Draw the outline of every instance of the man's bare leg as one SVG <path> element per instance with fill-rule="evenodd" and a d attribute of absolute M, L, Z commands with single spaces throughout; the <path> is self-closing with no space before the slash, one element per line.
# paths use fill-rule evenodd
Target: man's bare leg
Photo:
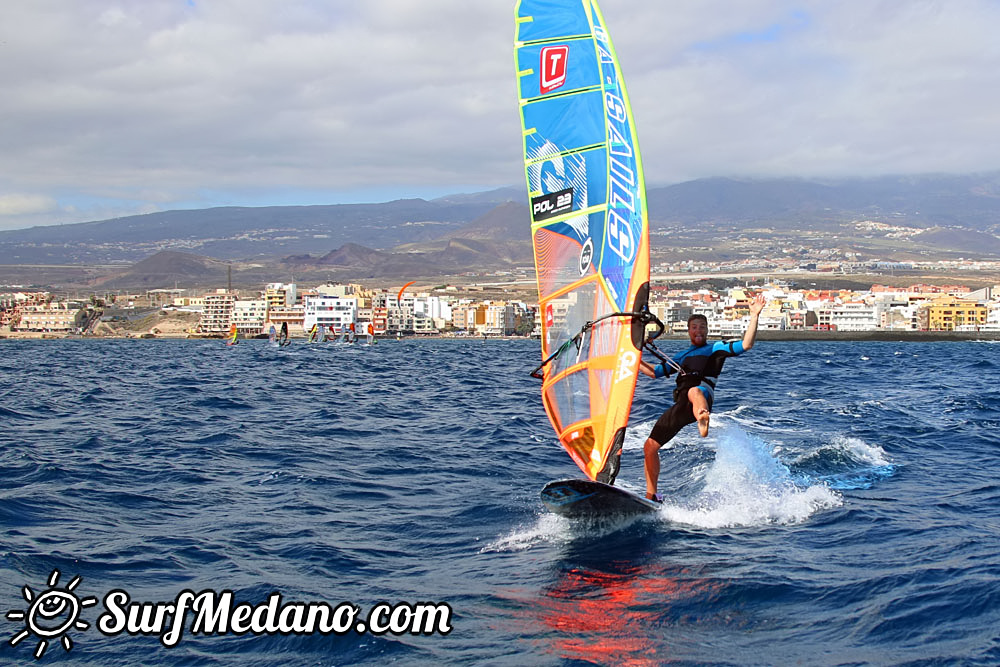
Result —
<path fill-rule="evenodd" d="M 710 412 L 707 401 L 702 391 L 697 387 L 693 387 L 688 390 L 688 399 L 692 406 L 692 412 L 697 421 L 699 432 L 702 437 L 706 437 L 709 431 L 710 417 Z"/>
<path fill-rule="evenodd" d="M 644 466 L 646 482 L 646 494 L 647 498 L 651 499 L 655 498 L 657 490 L 660 467 L 659 450 L 661 445 L 649 437 L 645 442 L 644 447 Z"/>

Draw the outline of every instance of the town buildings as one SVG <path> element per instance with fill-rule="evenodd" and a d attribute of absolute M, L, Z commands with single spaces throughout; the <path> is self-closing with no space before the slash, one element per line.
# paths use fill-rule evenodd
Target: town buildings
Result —
<path fill-rule="evenodd" d="M 429 291 L 371 289 L 358 284 L 325 284 L 303 290 L 294 284 L 272 283 L 253 293 L 219 289 L 195 296 L 174 295 L 171 307 L 199 312 L 198 324 L 191 333 L 209 336 L 224 336 L 234 324 L 243 337 L 257 336 L 287 324 L 291 335 L 303 335 L 314 325 L 321 324 L 334 336 L 354 325 L 357 334 L 367 333 L 369 324 L 376 335 L 421 335 L 445 333 L 480 336 L 540 335 L 543 321 L 550 327 L 579 328 L 584 323 L 566 322 L 575 294 L 548 302 L 545 309 L 516 299 L 476 299 L 455 294 L 455 289 L 439 288 Z M 711 336 L 739 337 L 748 322 L 750 297 L 763 291 L 769 300 L 759 320 L 760 330 L 877 331 L 1000 331 L 1000 286 L 972 291 L 961 285 L 890 287 L 876 284 L 866 291 L 797 289 L 788 284 L 773 282 L 751 287 L 733 287 L 716 291 L 703 288 L 670 288 L 654 285 L 650 294 L 650 309 L 673 333 L 684 333 L 689 315 L 699 313 L 708 319 Z M 0 294 L 0 325 L 12 331 L 84 333 L 97 317 L 102 299 L 92 296 L 90 302 L 56 301 L 47 292 Z M 130 308 L 141 302 L 147 309 L 163 303 L 166 293 L 120 296 L 118 305 Z"/>
<path fill-rule="evenodd" d="M 222 335 L 234 324 L 242 336 L 254 336 L 266 333 L 272 325 L 278 330 L 284 322 L 292 335 L 300 335 L 321 324 L 329 334 L 336 335 L 352 328 L 359 334 L 367 333 L 370 324 L 375 335 L 432 334 L 454 330 L 475 335 L 512 335 L 519 330 L 525 334 L 531 332 L 534 310 L 522 301 L 491 301 L 479 302 L 426 293 L 397 293 L 386 290 L 365 289 L 362 285 L 328 284 L 302 290 L 293 285 L 275 284 L 269 285 L 255 298 L 243 298 L 238 294 L 220 289 L 205 295 L 199 300 L 204 310 L 196 332 L 205 335 Z"/>

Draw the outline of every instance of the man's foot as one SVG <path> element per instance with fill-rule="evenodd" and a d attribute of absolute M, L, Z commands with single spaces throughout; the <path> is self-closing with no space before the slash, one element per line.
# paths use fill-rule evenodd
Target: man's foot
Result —
<path fill-rule="evenodd" d="M 702 410 L 697 417 L 698 428 L 701 437 L 706 437 L 709 431 L 710 417 L 710 412 L 707 410 Z"/>
<path fill-rule="evenodd" d="M 657 493 L 646 493 L 646 499 L 662 504 L 664 498 L 661 494 Z"/>

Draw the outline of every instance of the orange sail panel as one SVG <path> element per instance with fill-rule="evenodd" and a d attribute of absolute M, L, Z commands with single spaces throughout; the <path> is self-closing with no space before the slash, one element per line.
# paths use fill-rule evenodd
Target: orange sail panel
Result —
<path fill-rule="evenodd" d="M 543 368 L 542 402 L 563 447 L 590 479 L 596 479 L 609 463 L 609 455 L 624 437 L 636 383 L 643 328 L 630 314 L 645 309 L 649 277 L 648 227 L 644 184 L 633 119 L 614 49 L 595 0 L 520 0 L 516 9 L 515 51 L 526 178 L 531 203 L 531 227 L 542 321 L 542 359 L 555 355 Z"/>

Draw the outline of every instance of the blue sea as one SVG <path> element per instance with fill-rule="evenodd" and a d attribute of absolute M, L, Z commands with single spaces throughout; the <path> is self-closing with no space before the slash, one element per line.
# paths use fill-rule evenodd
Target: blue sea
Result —
<path fill-rule="evenodd" d="M 527 375 L 541 358 L 535 342 L 501 340 L 382 341 L 374 347 L 294 344 L 284 349 L 250 340 L 228 349 L 220 341 L 0 341 L 0 629 L 0 664 L 41 664 L 152 665 L 787 665 L 1000 665 L 1000 346 L 991 343 L 765 342 L 725 366 L 707 439 L 688 426 L 662 453 L 664 506 L 657 515 L 626 521 L 572 522 L 546 512 L 537 495 L 547 481 L 581 475 L 557 442 L 541 407 L 538 382 Z M 293 633 L 266 628 L 195 633 L 193 611 L 172 646 L 163 639 L 183 590 L 241 604 L 264 617 L 268 602 L 348 604 L 362 622 L 376 608 L 402 610 L 390 631 Z M 642 442 L 671 397 L 671 380 L 640 378 L 618 484 L 642 491 Z M 113 591 L 122 591 L 137 613 L 130 632 L 110 610 Z M 408 631 L 405 623 L 419 604 L 439 610 L 435 627 Z"/>

